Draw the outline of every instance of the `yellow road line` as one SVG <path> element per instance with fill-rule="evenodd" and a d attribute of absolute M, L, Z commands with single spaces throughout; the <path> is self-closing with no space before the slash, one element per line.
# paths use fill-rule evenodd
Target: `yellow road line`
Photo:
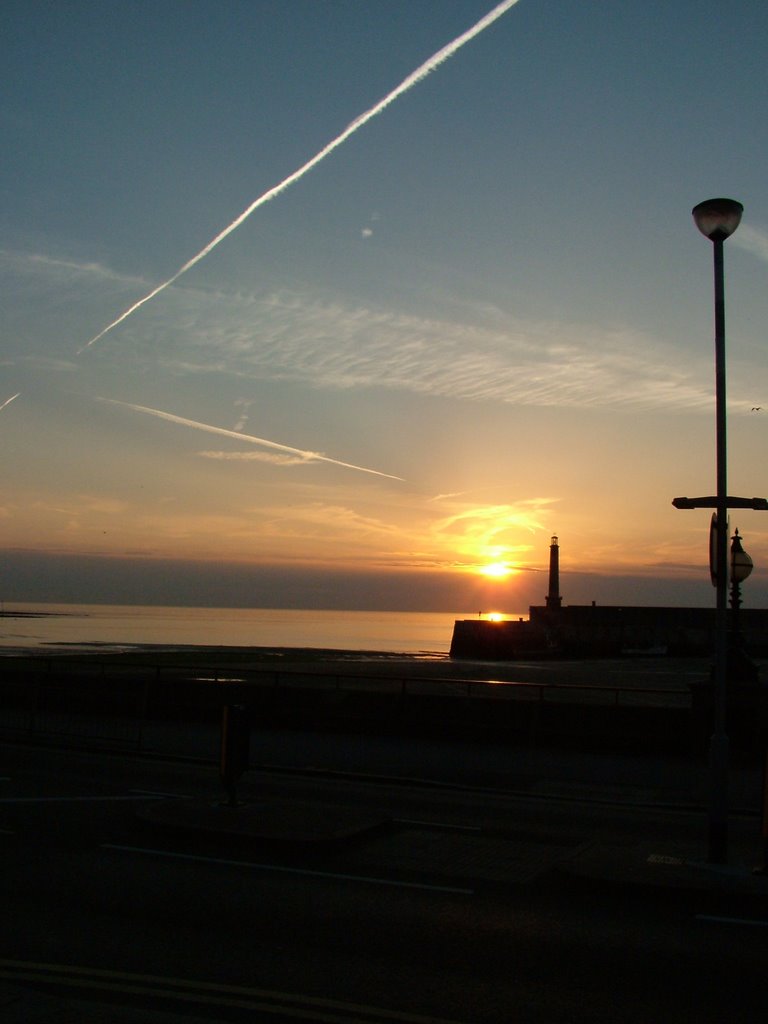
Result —
<path fill-rule="evenodd" d="M 405 1013 L 354 1003 L 264 989 L 69 965 L 0 959 L 0 978 L 10 981 L 27 982 L 158 998 L 261 1011 L 283 1016 L 300 1014 L 306 1018 L 326 1024 L 377 1024 L 381 1022 L 398 1022 L 402 1024 L 457 1024 L 461 1023 L 430 1016 Z"/>

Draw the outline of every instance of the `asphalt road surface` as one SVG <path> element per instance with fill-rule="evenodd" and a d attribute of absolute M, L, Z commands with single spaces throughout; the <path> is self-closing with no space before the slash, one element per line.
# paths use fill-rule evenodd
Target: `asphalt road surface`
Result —
<path fill-rule="evenodd" d="M 148 1021 L 353 1022 L 499 1024 L 513 1022 L 762 1022 L 768 1011 L 768 902 L 729 890 L 647 886 L 580 876 L 568 869 L 573 857 L 600 839 L 630 845 L 671 825 L 695 835 L 702 823 L 694 811 L 574 799 L 525 798 L 481 787 L 457 788 L 268 772 L 249 772 L 238 793 L 257 826 L 216 828 L 207 820 L 243 820 L 217 811 L 223 795 L 214 768 L 187 763 L 9 746 L 0 747 L 0 837 L 3 913 L 0 917 L 0 1008 L 8 1021 Z"/>

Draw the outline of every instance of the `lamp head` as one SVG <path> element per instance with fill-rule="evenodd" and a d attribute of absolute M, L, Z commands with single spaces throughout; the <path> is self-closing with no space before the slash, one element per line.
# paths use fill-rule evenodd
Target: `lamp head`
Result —
<path fill-rule="evenodd" d="M 740 535 L 737 528 L 732 539 L 731 552 L 731 577 L 733 581 L 738 584 L 743 582 L 751 574 L 753 567 L 753 562 L 751 558 L 743 549 Z"/>
<path fill-rule="evenodd" d="M 697 228 L 709 239 L 714 242 L 723 241 L 731 235 L 739 225 L 743 211 L 742 204 L 734 200 L 726 198 L 715 198 L 700 203 L 693 208 L 692 212 Z"/>

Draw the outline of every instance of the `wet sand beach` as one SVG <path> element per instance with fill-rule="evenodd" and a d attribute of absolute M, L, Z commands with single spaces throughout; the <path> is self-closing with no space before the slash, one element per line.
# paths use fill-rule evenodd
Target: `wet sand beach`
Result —
<path fill-rule="evenodd" d="M 111 668 L 124 676 L 132 667 L 142 674 L 151 667 L 162 673 L 178 669 L 216 674 L 238 671 L 250 674 L 265 671 L 368 677 L 443 679 L 530 683 L 541 685 L 602 686 L 611 688 L 634 689 L 654 688 L 676 690 L 708 681 L 711 662 L 705 658 L 636 657 L 596 659 L 526 659 L 498 662 L 456 660 L 438 652 L 415 655 L 381 651 L 280 647 L 228 647 L 137 645 L 129 650 L 106 650 L 97 645 L 79 646 L 58 645 L 46 651 L 5 648 L 0 664 L 5 661 L 17 671 L 38 666 L 45 661 L 54 662 L 60 670 L 65 659 L 72 668 L 78 662 L 91 673 L 97 668 L 108 673 Z"/>

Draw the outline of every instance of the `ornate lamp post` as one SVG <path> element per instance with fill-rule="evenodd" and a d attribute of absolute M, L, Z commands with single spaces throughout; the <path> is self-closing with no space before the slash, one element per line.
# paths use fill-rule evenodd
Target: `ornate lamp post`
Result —
<path fill-rule="evenodd" d="M 753 682 L 757 680 L 757 669 L 742 647 L 739 610 L 741 606 L 741 585 L 749 576 L 754 568 L 751 557 L 744 551 L 738 529 L 736 529 L 732 540 L 730 552 L 730 573 L 731 583 L 730 604 L 732 610 L 730 644 L 728 654 L 728 676 L 732 681 Z"/>
<path fill-rule="evenodd" d="M 730 565 L 731 563 L 731 605 L 736 613 L 741 604 L 740 589 L 740 584 L 748 578 L 753 569 L 753 562 L 748 553 L 744 551 L 741 537 L 737 528 L 732 539 Z"/>

